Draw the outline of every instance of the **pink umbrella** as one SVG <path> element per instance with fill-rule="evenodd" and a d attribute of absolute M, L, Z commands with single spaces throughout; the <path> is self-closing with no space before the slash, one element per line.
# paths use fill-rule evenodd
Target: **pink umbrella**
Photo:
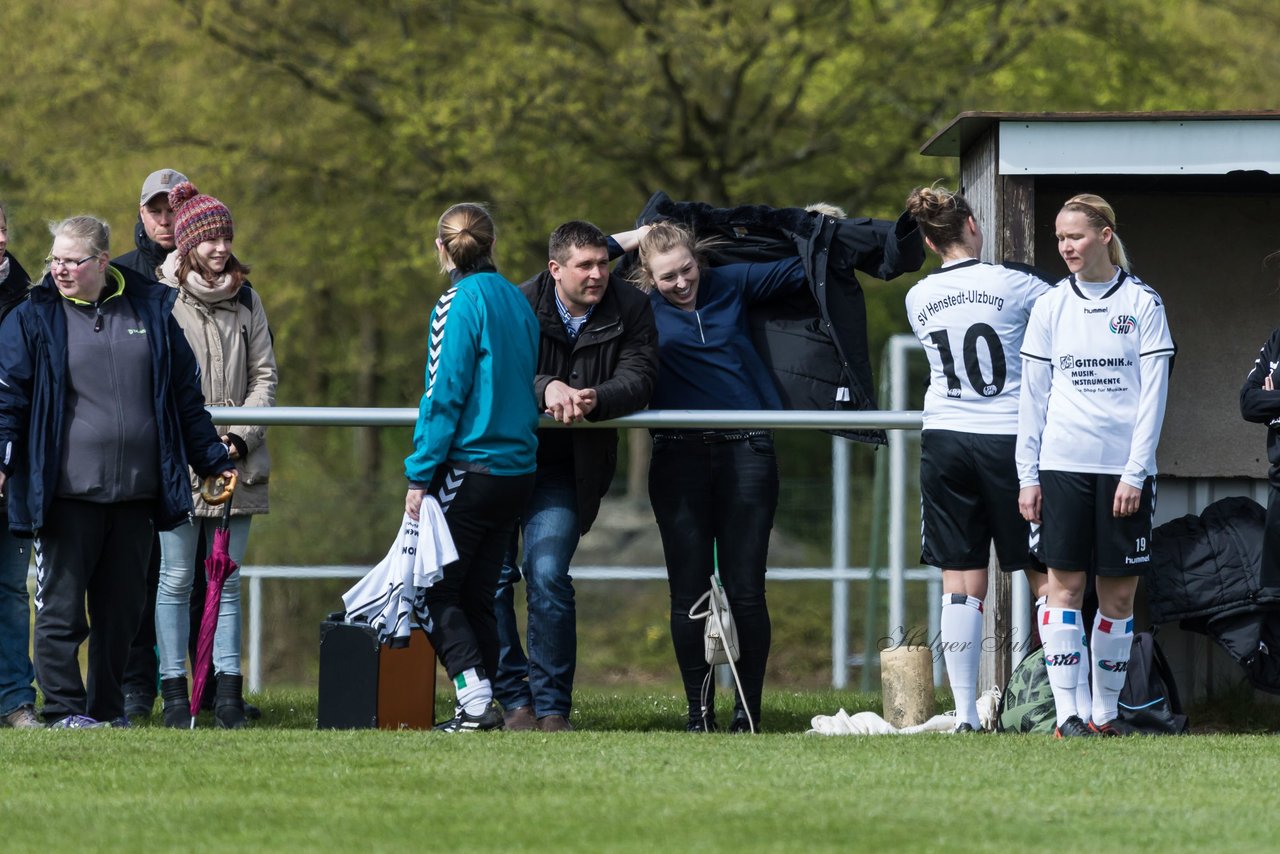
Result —
<path fill-rule="evenodd" d="M 206 480 L 200 494 L 208 504 L 224 506 L 222 523 L 215 531 L 213 543 L 205 563 L 207 581 L 206 596 L 197 639 L 195 659 L 192 663 L 193 677 L 191 703 L 193 729 L 206 685 L 224 582 L 237 567 L 229 553 L 229 524 L 232 499 L 236 484 L 236 476 L 234 472 L 229 479 L 218 478 Z M 210 494 L 210 480 L 215 490 L 221 489 L 220 494 Z"/>

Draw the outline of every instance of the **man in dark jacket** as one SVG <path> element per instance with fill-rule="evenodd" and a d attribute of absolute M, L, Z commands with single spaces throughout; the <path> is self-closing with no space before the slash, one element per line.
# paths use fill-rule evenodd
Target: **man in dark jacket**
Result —
<path fill-rule="evenodd" d="M 114 265 L 136 272 L 149 281 L 158 282 L 160 266 L 176 246 L 175 217 L 168 198 L 169 190 L 189 179 L 177 170 L 163 168 L 148 174 L 141 188 L 138 220 L 134 232 L 135 249 L 113 260 Z M 147 579 L 147 599 L 139 629 L 131 647 L 124 679 L 126 714 L 131 719 L 147 717 L 151 714 L 157 692 L 158 670 L 154 613 L 159 579 L 160 557 L 159 539 L 157 534 L 153 539 Z M 203 595 L 192 598 L 202 602 Z"/>
<path fill-rule="evenodd" d="M 496 604 L 501 650 L 494 694 L 506 709 L 506 729 L 560 731 L 569 729 L 576 647 L 575 603 L 568 567 L 581 536 L 589 530 L 616 469 L 618 436 L 614 429 L 565 429 L 560 427 L 539 429 L 535 491 L 522 521 L 524 555 L 523 572 L 528 587 L 528 656 L 522 648 L 513 607 L 513 586 L 520 576 L 512 550 L 499 583 Z M 657 375 L 656 329 L 648 298 L 627 282 L 609 275 L 608 263 L 624 250 L 589 222 L 571 221 L 560 226 L 550 236 L 548 269 L 521 286 L 540 322 L 540 344 L 535 390 L 545 412 L 562 424 L 613 419 L 646 407 Z"/>
<path fill-rule="evenodd" d="M 136 224 L 134 237 L 136 249 L 115 259 L 114 263 L 118 266 L 133 270 L 151 281 L 159 281 L 159 269 L 168 255 L 175 249 L 176 241 L 174 226 L 174 215 L 168 199 L 168 193 L 174 187 L 189 180 L 181 173 L 168 168 L 158 170 L 148 175 L 142 186 L 138 220 Z"/>
<path fill-rule="evenodd" d="M 123 671 L 143 610 L 147 559 L 154 529 L 167 530 L 186 520 L 192 509 L 188 463 L 201 477 L 232 471 L 228 454 L 204 407 L 195 358 L 170 310 L 175 294 L 109 262 L 109 231 L 102 221 L 83 215 L 55 224 L 48 273 L 0 327 L 0 486 L 9 496 L 9 526 L 17 536 L 34 537 L 37 572 L 36 675 L 45 700 L 44 717 L 65 728 L 124 722 Z M 78 652 L 86 637 L 90 642 L 88 686 L 81 680 Z"/>

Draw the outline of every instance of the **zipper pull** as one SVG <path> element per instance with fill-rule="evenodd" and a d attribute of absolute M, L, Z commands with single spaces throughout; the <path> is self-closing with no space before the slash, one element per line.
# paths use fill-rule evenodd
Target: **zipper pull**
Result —
<path fill-rule="evenodd" d="M 95 304 L 95 309 L 96 315 L 94 327 L 94 333 L 100 333 L 103 327 L 104 318 L 100 305 Z"/>

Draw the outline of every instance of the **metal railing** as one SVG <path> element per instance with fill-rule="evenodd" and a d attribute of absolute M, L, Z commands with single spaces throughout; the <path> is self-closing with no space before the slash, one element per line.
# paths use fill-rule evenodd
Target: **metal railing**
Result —
<path fill-rule="evenodd" d="M 242 581 L 247 581 L 249 617 L 247 651 L 248 664 L 246 676 L 248 690 L 256 692 L 262 688 L 263 602 L 262 582 L 266 579 L 314 580 L 319 579 L 359 579 L 369 571 L 369 566 L 307 566 L 247 565 L 241 568 Z M 839 570 L 829 567 L 807 567 L 803 568 L 769 568 L 769 581 L 830 581 L 846 590 L 849 582 L 867 582 L 871 574 L 867 567 L 847 567 Z M 581 566 L 571 568 L 570 573 L 573 580 L 666 580 L 666 568 L 659 566 L 636 567 Z M 941 578 L 936 570 L 924 568 L 905 570 L 905 581 L 926 583 L 928 589 L 930 638 L 936 636 L 940 622 L 941 600 Z M 847 667 L 856 661 L 846 651 L 840 659 L 833 658 L 833 671 L 842 670 L 847 675 Z M 846 613 L 843 624 L 847 627 L 847 592 L 844 598 Z M 836 621 L 836 612 L 833 606 L 833 625 Z M 935 671 L 935 684 L 941 675 Z M 844 667 L 837 666 L 836 661 L 843 661 Z"/>
<path fill-rule="evenodd" d="M 585 422 L 568 429 L 655 427 L 807 429 L 919 431 L 922 413 L 907 411 L 845 412 L 792 411 L 711 411 L 667 410 L 642 412 L 609 421 Z M 848 651 L 848 583 L 869 581 L 871 569 L 848 566 L 849 518 L 849 441 L 833 436 L 832 564 L 828 567 L 770 568 L 769 577 L 778 581 L 829 581 L 832 585 L 832 687 L 846 688 L 851 657 Z M 890 470 L 889 583 L 888 622 L 891 634 L 902 629 L 906 581 L 927 583 L 929 637 L 937 635 L 940 616 L 941 576 L 935 568 L 905 566 L 904 498 L 906 474 L 905 449 L 892 455 Z M 412 426 L 417 420 L 416 408 L 304 407 L 210 407 L 214 423 L 292 426 Z M 308 566 L 245 565 L 240 571 L 249 588 L 248 688 L 256 692 L 262 685 L 262 582 L 266 579 L 303 579 L 361 578 L 371 567 L 350 565 Z M 666 580 L 665 566 L 629 567 L 583 566 L 570 568 L 572 578 L 584 580 Z M 941 664 L 935 661 L 935 683 L 941 680 Z M 890 442 L 891 449 L 905 445 L 901 442 Z M 547 419 L 542 426 L 561 426 Z M 905 371 L 890 373 L 904 379 Z"/>
<path fill-rule="evenodd" d="M 569 428 L 545 418 L 542 426 L 557 426 L 566 429 L 618 428 L 737 428 L 920 431 L 921 412 L 905 411 L 906 353 L 917 344 L 913 336 L 894 336 L 890 343 L 890 375 L 895 410 L 848 412 L 796 411 L 739 411 L 649 410 L 607 421 L 583 422 Z M 870 569 L 848 567 L 849 517 L 849 441 L 832 438 L 832 566 L 798 569 L 769 569 L 774 580 L 820 580 L 832 583 L 832 687 L 846 688 L 850 658 L 848 647 L 848 584 L 870 579 Z M 889 495 L 888 625 L 891 635 L 904 629 L 905 584 L 908 580 L 929 582 L 929 637 L 936 636 L 940 611 L 940 579 L 937 570 L 905 566 L 906 443 L 890 442 Z M 209 411 L 217 424 L 256 424 L 274 426 L 413 426 L 419 413 L 413 408 L 311 407 L 212 407 Z M 359 578 L 368 567 L 332 566 L 245 566 L 242 571 L 250 586 L 250 688 L 256 690 L 261 683 L 261 580 L 267 578 Z M 631 568 L 581 567 L 570 570 L 573 578 L 665 578 L 665 569 L 658 567 Z M 940 665 L 935 662 L 935 682 L 941 679 Z"/>

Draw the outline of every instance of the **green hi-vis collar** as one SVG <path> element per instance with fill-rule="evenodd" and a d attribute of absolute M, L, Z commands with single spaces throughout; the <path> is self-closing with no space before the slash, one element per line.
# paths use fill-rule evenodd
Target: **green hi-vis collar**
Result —
<path fill-rule="evenodd" d="M 115 282 L 116 286 L 114 292 L 104 297 L 100 297 L 96 304 L 99 306 L 110 299 L 122 295 L 125 288 L 125 281 L 122 273 L 118 270 L 109 264 L 106 272 L 109 279 Z M 86 301 L 64 295 L 61 295 L 75 305 L 87 307 L 94 306 L 94 302 Z"/>

